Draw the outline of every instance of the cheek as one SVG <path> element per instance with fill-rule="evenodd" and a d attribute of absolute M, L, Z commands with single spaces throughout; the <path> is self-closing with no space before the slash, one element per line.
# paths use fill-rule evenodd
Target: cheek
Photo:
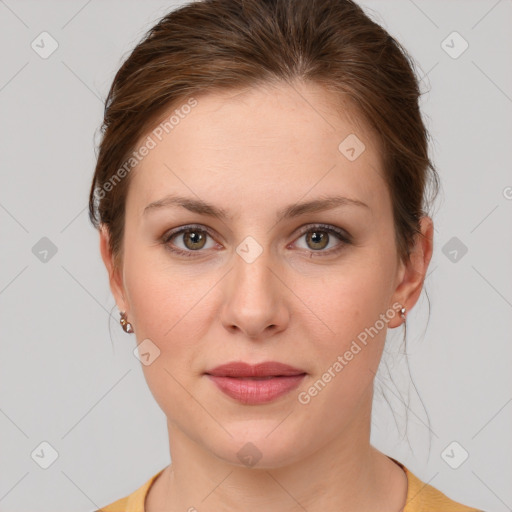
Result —
<path fill-rule="evenodd" d="M 145 350 L 141 350 L 141 365 L 147 384 L 160 408 L 170 417 L 176 419 L 180 417 L 180 411 L 190 411 L 190 397 L 182 386 L 188 389 L 194 373 L 198 369 L 198 359 L 205 348 L 200 344 L 206 338 L 201 330 L 205 327 L 205 319 L 200 317 L 204 312 L 203 304 L 199 299 L 205 295 L 205 282 L 185 276 L 181 273 L 159 265 L 146 256 L 132 252 L 130 258 L 125 264 L 125 283 L 128 291 L 132 318 L 136 327 L 137 343 L 148 346 L 151 360 L 148 364 L 144 364 L 142 355 Z"/>
<path fill-rule="evenodd" d="M 375 280 L 365 273 L 349 278 L 339 278 L 334 282 L 330 293 L 318 294 L 314 302 L 315 310 L 327 327 L 313 317 L 306 329 L 311 338 L 308 348 L 309 352 L 308 360 L 315 361 L 312 374 L 299 400 L 314 417 L 321 415 L 330 415 L 334 425 L 339 425 L 358 408 L 358 404 L 371 399 L 372 384 L 380 362 L 385 341 L 387 324 L 380 319 L 380 315 L 385 312 L 387 308 L 382 297 L 374 292 Z M 315 428 L 313 421 L 310 428 Z"/>
<path fill-rule="evenodd" d="M 159 403 L 158 393 L 175 395 L 174 387 L 179 385 L 170 376 L 174 376 L 178 382 L 185 383 L 204 370 L 205 354 L 208 354 L 208 330 L 216 318 L 213 304 L 218 276 L 198 272 L 191 267 L 171 265 L 156 251 L 133 250 L 125 263 L 125 281 L 129 296 L 130 306 L 138 343 L 148 339 L 158 348 L 154 351 L 159 355 L 150 366 L 142 366 L 147 380 Z"/>
<path fill-rule="evenodd" d="M 184 266 L 171 265 L 162 248 L 158 247 L 139 248 L 140 244 L 132 244 L 126 254 L 124 279 L 131 310 L 130 314 L 136 327 L 138 337 L 153 339 L 160 344 L 164 345 L 176 338 L 178 332 L 188 332 L 185 326 L 190 327 L 189 315 L 197 313 L 196 308 L 200 310 L 198 302 L 204 294 L 205 282 L 204 277 L 196 276 Z M 185 335 L 184 340 L 180 335 L 180 340 L 186 341 L 191 335 Z"/>
<path fill-rule="evenodd" d="M 315 366 L 316 378 L 320 378 L 320 388 L 325 381 L 330 389 L 319 401 L 328 400 L 328 396 L 333 393 L 332 399 L 349 407 L 370 383 L 378 367 L 384 346 L 389 318 L 382 319 L 382 315 L 389 311 L 390 283 L 389 275 L 393 272 L 388 260 L 383 258 L 374 248 L 359 251 L 353 258 L 348 258 L 334 271 L 329 271 L 329 278 L 324 280 L 308 280 L 308 287 L 298 288 L 298 295 L 307 297 L 306 303 L 312 311 L 304 310 L 304 318 L 307 322 L 305 329 L 311 339 L 308 349 L 312 351 L 312 360 L 318 361 Z M 304 285 L 306 281 L 298 281 L 296 286 Z"/>
<path fill-rule="evenodd" d="M 321 280 L 297 281 L 296 287 L 297 295 L 305 297 L 305 302 L 311 309 L 311 322 L 321 320 L 323 334 L 327 333 L 340 335 L 344 340 L 351 336 L 355 336 L 366 327 L 373 325 L 381 313 L 385 312 L 387 308 L 391 290 L 389 286 L 392 269 L 376 258 L 361 253 L 354 257 L 354 262 L 347 261 L 335 269 L 329 270 L 329 276 Z"/>

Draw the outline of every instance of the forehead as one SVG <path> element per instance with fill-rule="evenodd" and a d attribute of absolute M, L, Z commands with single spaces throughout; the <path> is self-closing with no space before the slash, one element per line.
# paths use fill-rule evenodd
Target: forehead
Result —
<path fill-rule="evenodd" d="M 195 107 L 180 109 L 180 105 L 173 105 L 154 129 L 140 138 L 139 145 L 150 137 L 154 146 L 134 169 L 129 194 L 134 196 L 138 209 L 161 196 L 163 192 L 184 192 L 229 200 L 244 197 L 247 205 L 277 199 L 284 194 L 290 199 L 329 193 L 334 190 L 367 202 L 375 202 L 386 192 L 378 141 L 349 103 L 342 103 L 318 84 L 292 84 L 266 85 L 242 90 L 213 92 L 195 96 Z"/>

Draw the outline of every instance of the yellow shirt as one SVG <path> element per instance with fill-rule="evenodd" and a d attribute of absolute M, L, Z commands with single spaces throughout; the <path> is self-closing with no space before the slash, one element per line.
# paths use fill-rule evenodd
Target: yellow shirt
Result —
<path fill-rule="evenodd" d="M 403 469 L 406 474 L 408 481 L 408 486 L 405 507 L 402 512 L 483 512 L 481 510 L 469 507 L 452 500 L 435 488 L 423 482 L 412 473 L 402 464 L 390 457 L 396 463 Z M 145 512 L 144 506 L 145 499 L 152 484 L 165 468 L 153 476 L 133 493 L 112 503 L 96 512 Z"/>

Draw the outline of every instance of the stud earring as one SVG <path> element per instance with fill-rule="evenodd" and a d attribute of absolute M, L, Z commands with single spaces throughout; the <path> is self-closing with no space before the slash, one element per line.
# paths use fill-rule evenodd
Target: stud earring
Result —
<path fill-rule="evenodd" d="M 402 317 L 405 321 L 406 317 L 405 315 L 406 313 L 406 308 L 404 307 L 402 307 L 400 311 L 401 318 Z"/>
<path fill-rule="evenodd" d="M 134 331 L 132 326 L 130 322 L 128 322 L 125 312 L 120 312 L 120 323 L 123 329 L 126 333 L 133 333 Z"/>

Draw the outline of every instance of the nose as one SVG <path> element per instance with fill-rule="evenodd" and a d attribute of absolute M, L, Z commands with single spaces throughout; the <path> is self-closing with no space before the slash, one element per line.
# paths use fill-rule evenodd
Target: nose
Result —
<path fill-rule="evenodd" d="M 276 334 L 286 329 L 290 316 L 287 299 L 290 294 L 278 273 L 278 269 L 269 252 L 264 250 L 254 261 L 244 259 L 238 253 L 234 253 L 232 269 L 226 277 L 224 294 L 225 298 L 221 312 L 221 320 L 224 327 L 232 333 L 240 332 L 244 336 L 253 340 L 261 340 Z"/>

